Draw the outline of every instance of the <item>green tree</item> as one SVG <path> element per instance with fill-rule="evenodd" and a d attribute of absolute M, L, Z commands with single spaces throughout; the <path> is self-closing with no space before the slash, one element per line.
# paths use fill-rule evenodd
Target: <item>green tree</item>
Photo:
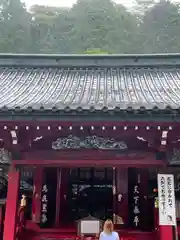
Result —
<path fill-rule="evenodd" d="M 76 34 L 74 37 L 74 41 L 77 45 L 78 49 L 77 48 L 78 52 L 82 51 L 86 51 L 88 49 L 101 49 L 108 52 L 118 52 L 125 53 L 130 46 L 128 43 L 132 40 L 133 34 L 136 30 L 136 19 L 121 5 L 117 5 L 113 3 L 109 0 L 104 0 L 102 5 L 102 0 L 79 0 L 75 6 L 71 9 L 71 14 L 75 20 L 75 30 Z M 130 39 L 127 41 L 128 37 Z"/>
<path fill-rule="evenodd" d="M 1 8 L 0 13 L 0 20 L 1 18 L 0 25 L 0 52 L 22 52 L 29 51 L 31 46 L 31 41 L 30 28 L 31 18 L 30 14 L 26 11 L 25 6 L 20 0 L 0 0 L 0 4 Z"/>
<path fill-rule="evenodd" d="M 176 52 L 180 52 L 180 18 L 179 9 L 178 5 L 174 4 L 169 1 L 162 0 L 146 11 L 144 16 L 143 21 L 140 26 L 139 41 L 141 41 L 141 48 L 143 53 L 157 53 Z"/>
<path fill-rule="evenodd" d="M 152 0 L 136 0 L 136 5 L 132 12 L 120 4 L 116 4 L 110 0 L 100 0 L 78 0 L 76 4 L 70 9 L 35 5 L 28 12 L 21 0 L 0 0 L 0 52 L 25 53 L 83 53 L 87 54 L 120 53 L 148 53 L 171 52 L 180 52 L 180 12 L 179 6 L 167 0 L 159 0 L 159 2 Z"/>

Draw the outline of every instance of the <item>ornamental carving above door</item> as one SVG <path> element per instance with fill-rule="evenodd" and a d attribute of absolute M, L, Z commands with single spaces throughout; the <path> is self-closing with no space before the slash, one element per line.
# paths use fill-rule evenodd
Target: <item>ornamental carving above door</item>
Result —
<path fill-rule="evenodd" d="M 122 150 L 126 150 L 127 148 L 127 146 L 125 142 L 121 141 L 117 141 L 113 138 L 106 138 L 95 136 L 88 136 L 84 138 L 80 138 L 76 136 L 70 135 L 68 137 L 62 138 L 58 138 L 56 141 L 52 142 L 52 148 L 56 150 L 65 149 L 79 149 L 83 148 L 88 149 L 100 149 L 109 150 L 114 149 L 118 150 L 118 149 Z"/>

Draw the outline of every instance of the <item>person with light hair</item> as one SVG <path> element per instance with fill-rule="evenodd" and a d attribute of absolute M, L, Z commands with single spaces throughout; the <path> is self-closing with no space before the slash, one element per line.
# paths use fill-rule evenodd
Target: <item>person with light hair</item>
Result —
<path fill-rule="evenodd" d="M 100 234 L 99 240 L 120 240 L 119 235 L 118 233 L 114 231 L 114 227 L 112 221 L 108 219 L 108 220 L 105 221 L 103 230 Z"/>

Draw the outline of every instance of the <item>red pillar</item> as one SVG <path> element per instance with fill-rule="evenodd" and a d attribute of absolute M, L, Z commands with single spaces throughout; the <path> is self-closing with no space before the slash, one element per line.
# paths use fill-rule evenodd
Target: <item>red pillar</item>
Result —
<path fill-rule="evenodd" d="M 70 169 L 68 168 L 62 168 L 61 171 L 61 180 L 60 197 L 60 214 L 59 219 L 61 227 L 62 225 L 67 223 L 68 221 L 69 216 L 67 215 L 69 214 L 68 211 L 68 207 L 66 197 L 67 197 L 68 185 L 68 180 L 70 172 Z"/>
<path fill-rule="evenodd" d="M 160 235 L 160 240 L 173 240 L 173 230 L 172 226 L 161 226 L 159 227 Z"/>
<path fill-rule="evenodd" d="M 128 223 L 128 168 L 123 168 L 121 169 L 117 169 L 117 197 L 118 199 L 118 195 L 122 195 L 122 200 L 117 202 L 117 215 L 121 217 L 122 217 L 123 221 L 124 221 L 124 225 L 127 225 Z"/>
<path fill-rule="evenodd" d="M 1 204 L 0 209 L 0 237 L 2 237 L 3 225 L 3 207 Z"/>
<path fill-rule="evenodd" d="M 147 217 L 149 213 L 148 210 L 149 210 L 148 207 L 148 184 L 149 174 L 148 169 L 138 169 L 137 171 L 137 175 L 140 174 L 140 220 L 141 228 L 144 230 L 148 230 L 148 219 Z"/>
<path fill-rule="evenodd" d="M 57 183 L 56 198 L 56 213 L 55 222 L 55 226 L 58 227 L 60 223 L 60 210 L 61 200 L 60 202 L 61 194 L 60 195 L 61 187 L 61 178 L 62 170 L 61 168 L 57 168 Z"/>
<path fill-rule="evenodd" d="M 34 222 L 38 223 L 40 222 L 41 212 L 41 193 L 42 189 L 43 173 L 43 168 L 40 166 L 39 166 L 35 168 L 34 175 L 34 187 L 33 202 L 32 207 L 33 205 L 32 209 L 33 207 L 32 211 L 33 219 Z"/>
<path fill-rule="evenodd" d="M 6 205 L 5 219 L 4 226 L 4 240 L 15 240 L 16 234 L 16 223 L 17 217 L 16 219 L 17 214 L 18 202 L 19 186 L 20 180 L 20 174 L 14 169 L 10 171 L 8 177 L 8 189 Z"/>
<path fill-rule="evenodd" d="M 0 209 L 0 227 L 3 223 L 3 206 L 1 204 Z"/>

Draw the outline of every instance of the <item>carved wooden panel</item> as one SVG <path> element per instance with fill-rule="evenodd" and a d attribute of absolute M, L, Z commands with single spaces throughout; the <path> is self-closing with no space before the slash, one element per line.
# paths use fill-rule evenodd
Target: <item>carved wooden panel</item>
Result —
<path fill-rule="evenodd" d="M 56 150 L 65 149 L 80 149 L 84 148 L 89 149 L 119 149 L 123 150 L 127 149 L 127 144 L 122 141 L 117 141 L 113 138 L 106 138 L 95 136 L 88 136 L 82 139 L 76 136 L 70 135 L 67 137 L 63 138 L 59 138 L 55 141 L 52 144 L 52 148 Z"/>

